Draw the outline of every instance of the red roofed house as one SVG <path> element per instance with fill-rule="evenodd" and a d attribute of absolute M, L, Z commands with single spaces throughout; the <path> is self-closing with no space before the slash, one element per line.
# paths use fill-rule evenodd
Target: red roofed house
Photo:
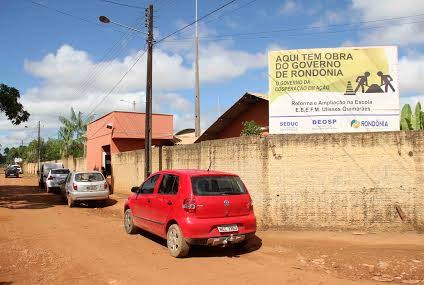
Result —
<path fill-rule="evenodd" d="M 236 137 L 240 136 L 240 134 L 243 128 L 243 123 L 247 121 L 255 121 L 263 130 L 263 135 L 268 135 L 269 117 L 269 109 L 268 96 L 262 94 L 247 92 L 215 121 L 215 122 L 198 137 L 195 143 L 198 143 L 203 141 Z"/>
<path fill-rule="evenodd" d="M 114 111 L 88 124 L 86 133 L 87 141 L 86 166 L 88 170 L 100 169 L 104 166 L 108 174 L 111 174 L 111 154 L 140 149 L 144 149 L 145 141 L 145 113 L 128 112 Z M 173 116 L 165 114 L 152 114 L 152 146 L 173 145 Z"/>

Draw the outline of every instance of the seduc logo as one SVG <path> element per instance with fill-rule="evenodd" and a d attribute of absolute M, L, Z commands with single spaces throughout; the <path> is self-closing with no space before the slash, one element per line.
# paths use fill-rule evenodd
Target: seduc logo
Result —
<path fill-rule="evenodd" d="M 299 125 L 297 121 L 281 121 L 280 124 L 281 127 L 298 127 L 298 125 Z"/>

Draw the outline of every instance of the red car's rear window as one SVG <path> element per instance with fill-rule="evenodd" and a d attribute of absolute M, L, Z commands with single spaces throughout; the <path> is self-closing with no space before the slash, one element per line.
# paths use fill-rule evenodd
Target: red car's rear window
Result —
<path fill-rule="evenodd" d="M 206 196 L 229 195 L 235 195 L 246 194 L 247 190 L 239 177 L 235 176 L 197 176 L 191 178 L 192 188 L 194 195 L 201 196 Z"/>

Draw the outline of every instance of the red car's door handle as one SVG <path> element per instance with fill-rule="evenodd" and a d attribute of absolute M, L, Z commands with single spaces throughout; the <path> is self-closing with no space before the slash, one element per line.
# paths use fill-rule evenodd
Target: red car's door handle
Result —
<path fill-rule="evenodd" d="M 168 205 L 172 205 L 172 201 L 168 201 L 167 204 Z"/>

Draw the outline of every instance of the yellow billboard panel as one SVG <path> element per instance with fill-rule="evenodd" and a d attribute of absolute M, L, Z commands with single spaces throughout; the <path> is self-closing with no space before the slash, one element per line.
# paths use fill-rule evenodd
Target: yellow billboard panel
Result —
<path fill-rule="evenodd" d="M 354 129 L 346 128 L 346 122 L 361 121 L 358 117 L 365 118 L 380 116 L 386 119 L 382 125 L 387 126 L 383 128 L 377 128 L 373 130 L 393 130 L 398 129 L 397 122 L 399 99 L 397 79 L 397 47 L 353 47 L 351 48 L 330 48 L 272 51 L 268 55 L 269 67 L 269 77 L 270 129 L 271 133 L 333 132 L 344 131 L 370 131 L 363 129 Z M 328 119 L 331 124 L 322 126 L 318 128 L 314 127 L 314 123 L 318 117 Z M 304 118 L 293 122 L 287 122 L 280 118 Z M 365 120 L 363 125 L 369 125 Z"/>

